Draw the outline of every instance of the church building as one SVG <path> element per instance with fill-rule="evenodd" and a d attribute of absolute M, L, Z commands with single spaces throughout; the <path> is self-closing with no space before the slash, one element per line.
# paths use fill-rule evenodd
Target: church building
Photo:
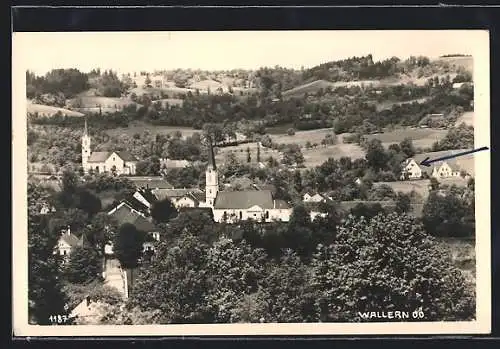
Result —
<path fill-rule="evenodd" d="M 209 151 L 209 158 L 206 175 L 205 202 L 199 206 L 212 208 L 214 220 L 217 222 L 222 222 L 233 223 L 238 221 L 251 219 L 261 222 L 284 221 L 289 221 L 293 209 L 283 200 L 277 200 L 274 198 L 271 190 L 226 191 L 219 191 L 218 173 L 212 144 L 210 144 Z"/>
<path fill-rule="evenodd" d="M 138 160 L 134 155 L 126 151 L 113 151 L 91 152 L 91 140 L 88 132 L 86 119 L 84 133 L 82 137 L 82 166 L 85 174 L 90 172 L 99 173 L 112 173 L 118 175 L 124 174 L 125 175 L 135 175 L 136 171 L 136 167 Z"/>

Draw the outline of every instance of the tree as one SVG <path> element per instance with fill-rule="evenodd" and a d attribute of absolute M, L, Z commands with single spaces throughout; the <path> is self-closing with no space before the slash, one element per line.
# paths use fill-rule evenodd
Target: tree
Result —
<path fill-rule="evenodd" d="M 260 145 L 261 144 L 257 143 L 257 151 L 256 160 L 259 164 L 261 162 L 260 151 Z"/>
<path fill-rule="evenodd" d="M 101 209 L 101 200 L 95 195 L 87 190 L 83 189 L 79 191 L 77 197 L 77 202 L 76 207 L 84 211 L 91 217 L 98 213 Z"/>
<path fill-rule="evenodd" d="M 143 249 L 143 244 L 145 240 L 145 233 L 140 231 L 133 225 L 129 223 L 125 223 L 119 227 L 118 233 L 114 235 L 113 247 L 114 253 L 123 268 L 130 269 L 136 268 L 138 265 L 138 259 L 141 257 Z"/>
<path fill-rule="evenodd" d="M 246 150 L 247 154 L 247 163 L 250 163 L 251 161 L 251 154 L 250 149 L 248 146 Z"/>
<path fill-rule="evenodd" d="M 396 212 L 400 214 L 409 212 L 411 208 L 411 200 L 409 195 L 401 192 L 398 192 L 396 198 Z"/>
<path fill-rule="evenodd" d="M 422 221 L 428 233 L 434 236 L 445 237 L 467 237 L 474 236 L 475 230 L 475 225 L 473 220 L 474 214 L 474 208 L 469 205 L 462 199 L 460 194 L 455 194 L 450 191 L 443 193 L 436 191 L 431 191 L 423 208 L 422 217 Z"/>
<path fill-rule="evenodd" d="M 161 243 L 157 250 L 157 256 L 147 268 L 141 268 L 134 284 L 129 302 L 131 306 L 137 307 L 142 311 L 151 311 L 160 310 L 162 315 L 157 321 L 161 323 L 202 323 L 213 322 L 207 298 L 208 286 L 207 267 L 208 245 L 199 239 L 189 234 L 182 237 L 172 246 Z"/>
<path fill-rule="evenodd" d="M 366 158 L 369 167 L 370 167 L 377 171 L 385 169 L 387 166 L 387 162 L 388 158 L 384 148 L 380 140 L 378 139 L 373 139 L 367 143 Z"/>
<path fill-rule="evenodd" d="M 295 135 L 295 129 L 293 128 L 289 128 L 287 131 L 287 135 L 291 136 Z"/>
<path fill-rule="evenodd" d="M 145 81 L 144 82 L 146 87 L 151 87 L 151 84 L 152 82 L 149 76 L 149 73 L 146 77 Z"/>
<path fill-rule="evenodd" d="M 426 234 L 423 228 L 413 217 L 393 213 L 387 216 L 379 215 L 369 221 L 363 218 L 348 217 L 337 233 L 336 241 L 329 246 L 319 245 L 311 262 L 313 275 L 311 283 L 317 293 L 316 304 L 316 313 L 320 321 L 338 322 L 359 321 L 359 312 L 369 312 L 375 309 L 391 309 L 412 312 L 419 308 L 425 315 L 426 321 L 466 321 L 475 318 L 475 300 L 474 289 L 466 280 L 459 270 L 452 265 L 451 258 L 433 239 Z M 420 319 L 410 319 L 408 321 L 423 321 Z"/>
<path fill-rule="evenodd" d="M 177 216 L 177 210 L 169 198 L 164 199 L 159 201 L 154 202 L 151 209 L 151 215 L 156 223 L 166 223 Z"/>
<path fill-rule="evenodd" d="M 411 139 L 409 138 L 405 138 L 400 144 L 400 148 L 402 152 L 406 155 L 407 158 L 410 158 L 414 156 L 416 152 Z"/>
<path fill-rule="evenodd" d="M 91 282 L 98 277 L 101 270 L 102 263 L 98 251 L 93 247 L 76 246 L 72 251 L 70 255 L 69 261 L 65 266 L 64 274 L 68 280 L 73 283 L 78 283 L 78 284 Z"/>
<path fill-rule="evenodd" d="M 263 249 L 257 248 L 253 248 L 244 241 L 236 243 L 229 239 L 221 237 L 208 249 L 207 256 L 206 272 L 208 282 L 207 295 L 208 305 L 213 314 L 214 322 L 220 323 L 251 321 L 267 315 L 266 309 L 258 312 L 258 316 L 245 316 L 239 308 L 237 303 L 247 296 L 253 295 L 258 292 L 260 283 L 265 278 L 266 254 Z"/>
<path fill-rule="evenodd" d="M 60 261 L 53 253 L 55 247 L 59 238 L 59 230 L 51 229 L 48 215 L 40 215 L 40 209 L 44 204 L 49 194 L 42 187 L 29 183 L 28 188 L 28 296 L 29 305 L 28 310 L 30 324 L 31 323 L 42 325 L 50 325 L 49 316 L 55 314 L 66 314 L 64 307 L 66 302 L 66 296 L 63 292 L 60 277 Z"/>

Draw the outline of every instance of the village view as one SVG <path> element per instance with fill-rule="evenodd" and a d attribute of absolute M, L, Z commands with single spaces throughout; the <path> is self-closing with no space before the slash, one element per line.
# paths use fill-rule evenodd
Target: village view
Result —
<path fill-rule="evenodd" d="M 473 57 L 452 52 L 436 59 L 418 55 L 377 60 L 368 54 L 296 69 L 278 66 L 216 71 L 189 69 L 120 72 L 96 68 L 86 73 L 76 68 L 54 69 L 42 76 L 26 71 L 28 174 L 29 322 L 40 325 L 127 324 L 412 321 L 417 319 L 362 319 L 358 313 L 382 310 L 421 311 L 425 321 L 469 321 L 475 319 L 475 261 L 474 154 L 422 165 L 422 161 L 474 149 Z"/>

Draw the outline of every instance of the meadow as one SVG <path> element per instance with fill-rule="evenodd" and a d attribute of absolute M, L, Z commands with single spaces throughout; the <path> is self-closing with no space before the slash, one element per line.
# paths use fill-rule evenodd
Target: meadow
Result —
<path fill-rule="evenodd" d="M 382 142 L 385 147 L 395 143 L 399 143 L 406 138 L 408 138 L 412 140 L 414 146 L 423 148 L 430 147 L 436 142 L 444 138 L 447 133 L 447 130 L 436 129 L 426 128 L 406 128 L 402 129 L 398 129 L 388 132 L 381 133 L 377 134 L 366 135 L 367 140 L 378 139 Z"/>
<path fill-rule="evenodd" d="M 191 137 L 195 132 L 201 133 L 201 131 L 193 129 L 194 128 L 184 127 L 167 126 L 159 125 L 153 125 L 140 122 L 129 123 L 128 127 L 123 128 L 118 128 L 110 129 L 105 131 L 109 136 L 114 137 L 118 137 L 122 135 L 126 135 L 130 137 L 137 133 L 141 134 L 146 130 L 154 136 L 158 134 L 163 134 L 163 135 L 180 131 L 183 137 L 184 138 Z"/>
<path fill-rule="evenodd" d="M 365 157 L 365 153 L 362 148 L 355 144 L 345 144 L 339 143 L 334 145 L 324 147 L 322 146 L 312 149 L 302 149 L 302 151 L 305 161 L 304 165 L 309 168 L 318 166 L 325 162 L 329 158 L 339 159 L 342 157 L 349 157 L 353 160 Z"/>
<path fill-rule="evenodd" d="M 421 179 L 419 180 L 396 181 L 394 182 L 378 182 L 374 183 L 374 186 L 387 185 L 389 186 L 396 192 L 400 191 L 404 193 L 411 193 L 409 192 L 414 191 L 422 196 L 422 202 L 424 202 L 429 195 L 429 191 L 430 179 Z M 439 183 L 443 185 L 448 185 L 467 186 L 467 180 L 461 177 L 454 177 L 452 178 L 445 178 L 439 179 Z"/>
<path fill-rule="evenodd" d="M 467 125 L 474 126 L 474 112 L 466 112 L 458 118 L 455 125 L 457 126 L 461 124 L 461 123 L 465 123 Z"/>
<path fill-rule="evenodd" d="M 228 154 L 233 153 L 240 163 L 247 163 L 247 148 L 250 148 L 251 163 L 256 163 L 257 157 L 257 143 L 247 143 L 245 144 L 240 144 L 235 146 L 219 147 L 216 148 L 216 153 L 215 158 L 217 163 L 224 163 Z M 271 156 L 277 160 L 280 160 L 282 156 L 280 152 L 269 148 L 261 147 L 260 152 L 260 159 L 262 163 L 265 163 L 267 159 Z"/>
<path fill-rule="evenodd" d="M 29 102 L 27 104 L 27 113 L 38 113 L 39 116 L 48 117 L 52 116 L 58 112 L 62 113 L 63 115 L 80 117 L 84 116 L 84 114 L 79 112 L 63 108 L 56 107 L 52 106 L 38 104 L 34 104 Z"/>
<path fill-rule="evenodd" d="M 296 131 L 293 137 L 285 133 L 287 129 L 283 129 L 284 133 L 277 133 L 281 130 L 277 129 L 273 129 L 273 134 L 270 134 L 271 138 L 274 143 L 283 144 L 297 144 L 301 146 L 305 146 L 308 141 L 312 144 L 316 143 L 320 144 L 327 134 L 333 134 L 333 130 L 330 128 L 325 128 L 323 129 L 319 129 L 303 131 Z M 339 144 L 341 141 L 341 135 L 337 136 Z"/>

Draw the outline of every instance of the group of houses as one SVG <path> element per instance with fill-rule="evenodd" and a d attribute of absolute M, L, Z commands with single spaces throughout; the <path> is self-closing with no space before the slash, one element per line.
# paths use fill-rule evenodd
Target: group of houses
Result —
<path fill-rule="evenodd" d="M 434 178 L 438 179 L 453 178 L 458 178 L 462 177 L 467 179 L 474 176 L 474 162 L 472 156 L 465 156 L 434 162 L 429 166 L 422 165 L 421 162 L 428 157 L 428 154 L 418 154 L 413 157 L 406 160 L 403 164 L 400 179 L 403 180 L 412 180 L 426 178 Z M 434 152 L 432 156 L 437 158 L 442 154 L 450 155 L 454 153 L 453 151 L 446 151 L 442 152 Z"/>

